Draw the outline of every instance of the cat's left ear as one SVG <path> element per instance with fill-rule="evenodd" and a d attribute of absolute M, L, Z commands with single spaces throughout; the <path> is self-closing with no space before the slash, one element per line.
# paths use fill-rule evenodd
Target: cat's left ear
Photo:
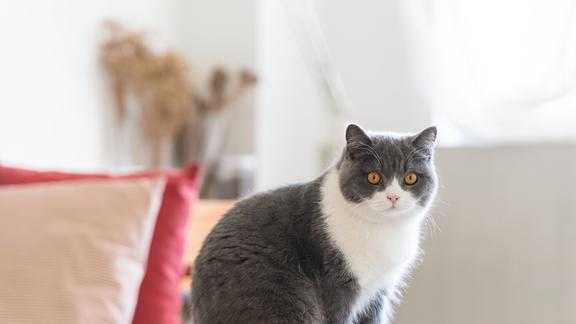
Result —
<path fill-rule="evenodd" d="M 421 132 L 413 137 L 412 141 L 412 145 L 417 148 L 425 149 L 431 154 L 433 150 L 437 135 L 437 128 L 434 126 L 425 129 Z"/>

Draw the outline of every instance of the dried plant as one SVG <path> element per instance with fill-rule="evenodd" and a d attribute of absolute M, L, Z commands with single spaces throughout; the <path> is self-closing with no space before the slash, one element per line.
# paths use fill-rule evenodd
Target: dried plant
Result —
<path fill-rule="evenodd" d="M 119 120 L 123 121 L 127 118 L 126 107 L 127 96 L 134 95 L 138 102 L 144 133 L 152 148 L 154 165 L 159 167 L 166 151 L 165 145 L 175 145 L 175 157 L 178 164 L 185 164 L 192 161 L 199 161 L 204 164 L 205 188 L 212 188 L 215 181 L 215 174 L 226 143 L 230 120 L 230 107 L 234 106 L 245 92 L 257 83 L 257 78 L 250 70 L 242 70 L 233 79 L 223 67 L 217 67 L 212 71 L 204 94 L 196 89 L 188 76 L 189 68 L 182 56 L 174 51 L 168 51 L 159 54 L 150 49 L 142 32 L 128 31 L 115 21 L 107 21 L 106 26 L 110 33 L 109 39 L 104 42 L 101 49 L 101 61 L 106 71 L 110 74 L 116 112 Z M 211 138 L 207 138 L 216 133 L 222 135 Z M 219 123 L 208 122 L 219 118 Z"/>
<path fill-rule="evenodd" d="M 104 67 L 111 76 L 116 109 L 118 118 L 122 121 L 126 116 L 126 98 L 129 93 L 135 95 L 142 111 L 142 126 L 147 139 L 152 146 L 154 166 L 160 165 L 162 157 L 163 145 L 173 140 L 183 128 L 185 120 L 194 115 L 195 105 L 193 94 L 193 85 L 187 77 L 188 69 L 184 59 L 180 55 L 173 51 L 158 54 L 151 50 L 145 42 L 143 33 L 127 31 L 116 22 L 110 21 L 105 24 L 110 32 L 110 38 L 102 45 L 101 54 L 101 60 Z"/>
<path fill-rule="evenodd" d="M 220 67 L 214 69 L 207 83 L 208 92 L 205 96 L 196 95 L 196 104 L 198 111 L 196 122 L 189 122 L 179 139 L 178 160 L 183 161 L 189 161 L 199 157 L 204 166 L 204 185 L 201 193 L 202 197 L 212 196 L 212 193 L 217 191 L 216 185 L 220 159 L 227 143 L 229 126 L 231 122 L 231 109 L 246 91 L 255 85 L 257 81 L 256 75 L 250 71 L 245 69 L 240 71 L 234 81 L 225 69 Z M 210 134 L 214 134 L 214 127 L 221 127 L 219 140 L 205 138 Z M 210 122 L 207 120 L 217 120 L 219 122 Z"/>

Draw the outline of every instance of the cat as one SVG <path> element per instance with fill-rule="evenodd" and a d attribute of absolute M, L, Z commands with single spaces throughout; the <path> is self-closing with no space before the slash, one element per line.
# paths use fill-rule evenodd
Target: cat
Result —
<path fill-rule="evenodd" d="M 338 324 L 390 323 L 392 316 L 392 305 L 398 301 L 398 290 L 402 288 L 403 280 L 418 258 L 422 224 L 437 192 L 437 177 L 433 161 L 433 152 L 437 131 L 435 127 L 430 127 L 415 135 L 368 133 L 358 126 L 351 123 L 346 129 L 346 144 L 340 159 L 322 175 L 311 182 L 289 186 L 252 196 L 237 203 L 222 219 L 207 237 L 195 262 L 192 285 L 192 312 L 196 324 L 226 324 L 230 323 L 269 324 L 331 323 Z"/>

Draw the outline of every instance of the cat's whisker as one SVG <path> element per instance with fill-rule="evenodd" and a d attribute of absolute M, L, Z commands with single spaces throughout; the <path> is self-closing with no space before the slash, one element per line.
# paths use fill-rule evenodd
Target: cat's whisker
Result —
<path fill-rule="evenodd" d="M 424 148 L 417 148 L 410 151 L 410 152 L 406 158 L 406 163 L 409 164 L 413 162 L 417 159 L 427 159 L 428 154 L 427 156 L 428 149 Z M 420 154 L 423 156 L 418 156 L 416 155 Z"/>
<path fill-rule="evenodd" d="M 437 232 L 442 232 L 441 229 L 436 222 L 433 215 L 429 214 L 425 219 L 424 221 L 426 226 L 426 235 L 428 235 L 433 240 Z"/>

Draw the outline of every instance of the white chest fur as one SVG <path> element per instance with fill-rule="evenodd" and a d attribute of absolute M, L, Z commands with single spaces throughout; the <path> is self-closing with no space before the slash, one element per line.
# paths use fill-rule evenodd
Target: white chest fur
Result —
<path fill-rule="evenodd" d="M 360 206 L 350 203 L 343 197 L 338 184 L 338 174 L 332 170 L 326 177 L 323 187 L 322 209 L 326 220 L 328 233 L 336 246 L 343 254 L 353 276 L 358 280 L 360 291 L 355 301 L 351 315 L 351 319 L 358 315 L 366 307 L 379 291 L 386 289 L 393 293 L 419 254 L 420 226 L 424 211 L 420 209 L 414 214 L 392 219 L 383 219 L 380 223 L 364 218 L 361 214 L 367 211 Z"/>

